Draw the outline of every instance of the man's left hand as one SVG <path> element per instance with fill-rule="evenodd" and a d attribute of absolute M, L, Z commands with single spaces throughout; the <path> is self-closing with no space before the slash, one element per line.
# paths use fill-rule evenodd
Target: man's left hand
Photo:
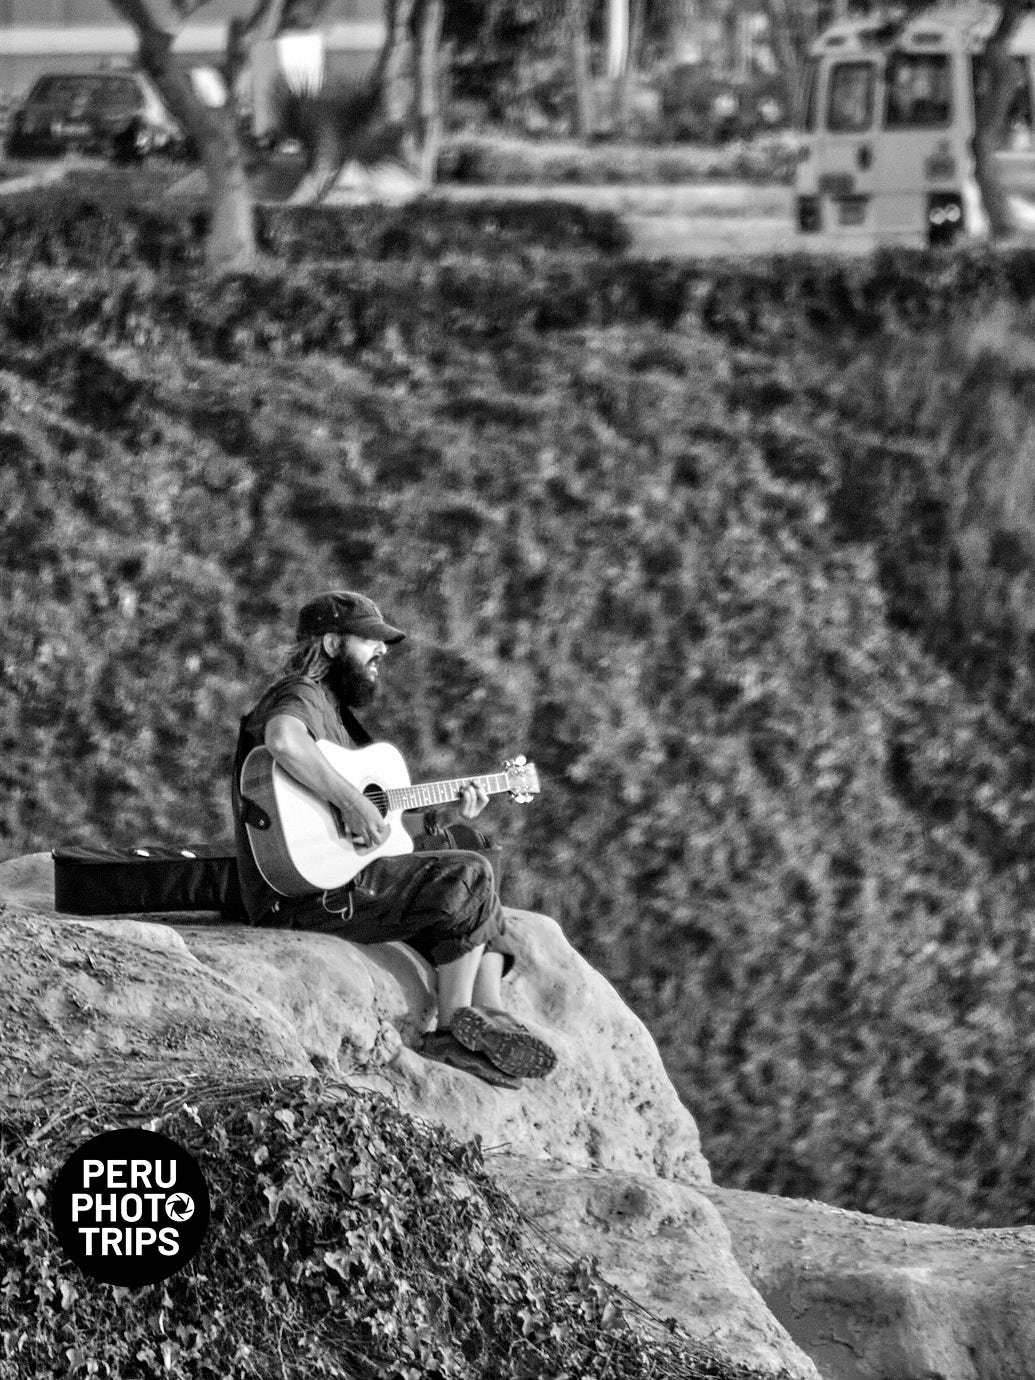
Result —
<path fill-rule="evenodd" d="M 464 819 L 472 819 L 481 813 L 488 803 L 488 794 L 482 786 L 475 783 L 468 783 L 460 789 L 458 800 L 460 816 Z"/>

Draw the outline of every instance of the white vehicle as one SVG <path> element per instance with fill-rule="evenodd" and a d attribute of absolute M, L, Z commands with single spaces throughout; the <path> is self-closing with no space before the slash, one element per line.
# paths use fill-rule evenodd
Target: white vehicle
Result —
<path fill-rule="evenodd" d="M 982 237 L 989 229 L 974 177 L 974 92 L 985 44 L 997 16 L 992 7 L 936 9 L 909 18 L 887 13 L 835 23 L 812 44 L 801 119 L 799 160 L 795 182 L 796 225 L 803 234 L 821 232 L 868 241 L 943 246 L 962 236 Z M 1035 60 L 1035 16 L 1026 15 L 1020 23 L 1011 44 L 1013 82 L 1005 138 L 995 155 L 1006 191 L 1015 200 L 1035 197 L 1035 140 L 1033 136 L 1033 64 Z"/>

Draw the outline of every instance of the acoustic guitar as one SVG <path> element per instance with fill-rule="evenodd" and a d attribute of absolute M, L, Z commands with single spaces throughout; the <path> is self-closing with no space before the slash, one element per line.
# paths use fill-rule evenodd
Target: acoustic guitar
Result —
<path fill-rule="evenodd" d="M 250 804 L 245 823 L 255 862 L 267 883 L 280 894 L 295 897 L 343 886 L 376 858 L 413 852 L 413 840 L 401 822 L 403 811 L 453 803 L 465 784 L 479 784 L 489 795 L 506 793 L 524 804 L 541 791 L 536 768 L 521 756 L 507 762 L 499 773 L 412 785 L 403 756 L 393 745 L 378 742 L 352 750 L 323 739 L 315 744 L 333 767 L 376 806 L 390 827 L 385 841 L 370 847 L 356 847 L 338 810 L 277 766 L 267 748 L 260 746 L 250 751 L 242 767 L 241 794 Z"/>

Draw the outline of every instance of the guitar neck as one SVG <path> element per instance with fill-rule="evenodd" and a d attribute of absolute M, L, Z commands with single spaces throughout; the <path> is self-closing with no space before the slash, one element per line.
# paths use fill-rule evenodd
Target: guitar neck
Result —
<path fill-rule="evenodd" d="M 507 773 L 487 774 L 386 789 L 388 810 L 410 810 L 447 804 L 456 801 L 462 787 L 469 784 L 480 786 L 490 795 L 508 792 L 510 788 Z"/>

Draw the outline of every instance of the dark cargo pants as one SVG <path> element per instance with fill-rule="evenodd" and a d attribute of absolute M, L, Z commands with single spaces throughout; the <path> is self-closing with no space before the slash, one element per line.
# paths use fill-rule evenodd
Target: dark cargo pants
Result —
<path fill-rule="evenodd" d="M 375 860 L 344 887 L 311 897 L 283 901 L 276 916 L 269 921 L 290 928 L 330 933 L 354 943 L 406 942 L 436 967 L 454 961 L 479 946 L 503 954 L 505 973 L 514 963 L 506 941 L 506 925 L 489 860 L 479 852 L 451 849 L 422 851 Z"/>

